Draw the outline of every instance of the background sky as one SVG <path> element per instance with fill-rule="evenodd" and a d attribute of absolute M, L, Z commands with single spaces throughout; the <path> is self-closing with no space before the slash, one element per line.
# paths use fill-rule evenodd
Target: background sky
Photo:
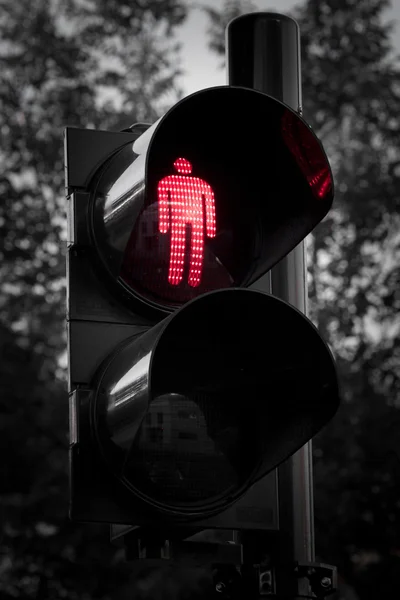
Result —
<path fill-rule="evenodd" d="M 179 33 L 178 38 L 182 45 L 182 61 L 185 74 L 181 82 L 185 96 L 203 88 L 226 84 L 225 70 L 219 67 L 221 60 L 216 54 L 209 51 L 207 46 L 208 38 L 207 34 L 208 18 L 200 9 L 194 8 L 186 22 Z M 287 14 L 295 5 L 299 4 L 299 0 L 258 0 L 253 2 L 261 11 L 276 12 Z M 400 0 L 392 0 L 392 8 L 386 12 L 386 20 L 395 20 L 396 24 L 393 34 L 393 43 L 397 52 L 400 53 Z M 223 5 L 223 0 L 200 0 L 197 3 L 220 9 Z"/>

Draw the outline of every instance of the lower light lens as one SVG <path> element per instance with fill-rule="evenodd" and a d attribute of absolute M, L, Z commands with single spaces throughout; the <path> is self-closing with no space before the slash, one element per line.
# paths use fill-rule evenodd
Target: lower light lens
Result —
<path fill-rule="evenodd" d="M 133 473 L 132 482 L 137 490 L 159 503 L 177 506 L 201 504 L 212 502 L 235 492 L 249 473 L 249 460 L 242 455 L 244 446 L 250 451 L 246 433 L 246 427 L 229 404 L 207 394 L 199 394 L 190 398 L 184 395 L 172 393 L 155 398 L 151 404 L 130 452 L 124 474 Z"/>

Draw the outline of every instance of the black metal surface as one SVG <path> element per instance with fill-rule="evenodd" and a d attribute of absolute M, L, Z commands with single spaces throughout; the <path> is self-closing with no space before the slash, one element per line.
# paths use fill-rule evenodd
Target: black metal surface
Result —
<path fill-rule="evenodd" d="M 285 103 L 301 115 L 302 111 L 300 37 L 299 26 L 295 20 L 287 16 L 275 13 L 252 13 L 236 18 L 228 25 L 226 33 L 227 49 L 228 81 L 229 85 L 242 85 L 264 92 Z M 308 580 L 297 581 L 287 573 L 287 569 L 280 567 L 297 560 L 305 562 L 315 560 L 314 542 L 312 476 L 311 441 L 278 469 L 279 529 L 279 544 L 275 551 L 277 590 L 278 594 L 294 598 L 298 593 L 307 595 L 310 591 Z M 302 242 L 270 271 L 270 276 L 262 280 L 257 288 L 269 292 L 289 302 L 303 312 L 307 314 L 307 292 L 304 242 Z"/>

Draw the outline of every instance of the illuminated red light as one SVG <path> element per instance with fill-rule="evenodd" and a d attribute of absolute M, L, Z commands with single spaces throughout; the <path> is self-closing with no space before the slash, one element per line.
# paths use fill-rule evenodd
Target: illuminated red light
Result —
<path fill-rule="evenodd" d="M 183 275 L 186 251 L 186 226 L 191 225 L 188 284 L 193 287 L 200 285 L 204 256 L 204 241 L 205 235 L 211 238 L 216 236 L 215 198 L 211 186 L 200 178 L 190 176 L 192 168 L 191 162 L 181 157 L 175 160 L 173 164 L 179 175 L 170 175 L 163 178 L 158 185 L 158 197 L 159 231 L 164 234 L 171 230 L 170 257 L 168 280 L 170 284 L 177 285 L 182 281 Z"/>
<path fill-rule="evenodd" d="M 315 197 L 323 200 L 332 190 L 332 180 L 328 162 L 318 142 L 309 128 L 295 115 L 287 110 L 282 117 L 282 129 L 284 141 L 292 154 L 307 180 Z"/>
<path fill-rule="evenodd" d="M 174 165 L 175 169 L 180 173 L 185 174 L 190 174 L 192 170 L 192 166 L 190 162 L 183 158 L 179 158 L 175 160 Z"/>

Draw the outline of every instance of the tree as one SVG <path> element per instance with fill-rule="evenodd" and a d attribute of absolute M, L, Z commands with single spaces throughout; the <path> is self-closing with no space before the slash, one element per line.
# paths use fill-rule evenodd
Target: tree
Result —
<path fill-rule="evenodd" d="M 399 160 L 400 123 L 398 117 L 400 106 L 400 74 L 398 61 L 391 56 L 390 25 L 382 25 L 382 12 L 389 4 L 383 1 L 359 2 L 309 2 L 295 14 L 301 25 L 305 113 L 322 139 L 329 155 L 337 183 L 335 209 L 313 234 L 310 258 L 310 293 L 313 318 L 334 349 L 343 383 L 343 403 L 339 417 L 318 438 L 315 445 L 316 463 L 316 503 L 320 528 L 318 541 L 321 554 L 330 554 L 357 587 L 357 558 L 373 552 L 381 559 L 397 550 L 398 529 L 392 524 L 397 521 L 399 506 L 392 486 L 399 473 L 399 458 L 397 437 L 388 426 L 394 420 L 398 422 L 399 385 L 398 340 L 397 259 L 399 255 L 398 217 L 400 184 L 398 168 Z"/>
<path fill-rule="evenodd" d="M 144 9 L 137 4 L 120 1 L 82 3 L 75 1 L 23 1 L 18 3 L 6 2 L 8 9 L 1 20 L 2 46 L 0 52 L 2 93 L 0 97 L 2 142 L 0 158 L 2 166 L 1 194 L 5 201 L 0 209 L 0 229 L 3 242 L 0 273 L 3 284 L 0 294 L 0 319 L 13 325 L 27 339 L 44 337 L 39 334 L 45 330 L 45 346 L 53 357 L 59 335 L 49 341 L 50 319 L 45 314 L 62 307 L 55 320 L 62 324 L 64 285 L 64 261 L 62 257 L 62 244 L 65 240 L 65 225 L 63 187 L 64 177 L 62 132 L 66 125 L 120 129 L 136 121 L 155 120 L 166 101 L 172 103 L 179 71 L 175 65 L 178 48 L 167 40 L 173 28 L 184 20 L 184 8 L 177 0 L 149 1 Z"/>
<path fill-rule="evenodd" d="M 399 296 L 398 292 L 400 165 L 400 80 L 399 61 L 392 53 L 390 24 L 383 25 L 382 14 L 389 4 L 386 0 L 321 0 L 309 0 L 296 9 L 293 15 L 299 23 L 301 32 L 304 115 L 321 139 L 330 159 L 336 184 L 334 208 L 309 239 L 309 291 L 311 316 L 333 349 L 342 381 L 343 401 L 338 416 L 314 441 L 315 503 L 317 550 L 324 560 L 338 565 L 341 572 L 362 594 L 366 595 L 364 573 L 369 560 L 383 565 L 398 554 L 399 505 L 396 489 L 400 466 L 400 457 L 397 424 L 399 420 Z M 219 28 L 226 26 L 227 14 L 222 11 L 219 15 Z M 223 49 L 214 43 L 212 47 L 222 55 Z"/>
<path fill-rule="evenodd" d="M 119 130 L 137 121 L 151 121 L 178 97 L 179 49 L 173 39 L 174 30 L 185 18 L 185 6 L 178 0 L 149 0 L 145 4 L 120 0 L 50 0 L 3 0 L 0 22 L 0 126 L 2 137 L 0 152 L 1 176 L 0 239 L 0 372 L 2 475 L 0 483 L 2 534 L 0 541 L 0 595 L 5 598 L 105 598 L 129 576 L 120 556 L 110 544 L 106 527 L 73 525 L 67 518 L 68 404 L 62 358 L 65 351 L 65 253 L 66 229 L 64 189 L 63 130 L 66 125 Z"/>
<path fill-rule="evenodd" d="M 209 49 L 224 57 L 225 49 L 225 29 L 227 24 L 233 19 L 243 14 L 256 11 L 256 5 L 250 0 L 225 0 L 220 11 L 205 5 L 198 5 L 208 17 L 209 21 L 209 27 L 207 31 L 209 40 L 208 45 Z M 221 66 L 223 66 L 225 61 L 222 60 Z"/>

